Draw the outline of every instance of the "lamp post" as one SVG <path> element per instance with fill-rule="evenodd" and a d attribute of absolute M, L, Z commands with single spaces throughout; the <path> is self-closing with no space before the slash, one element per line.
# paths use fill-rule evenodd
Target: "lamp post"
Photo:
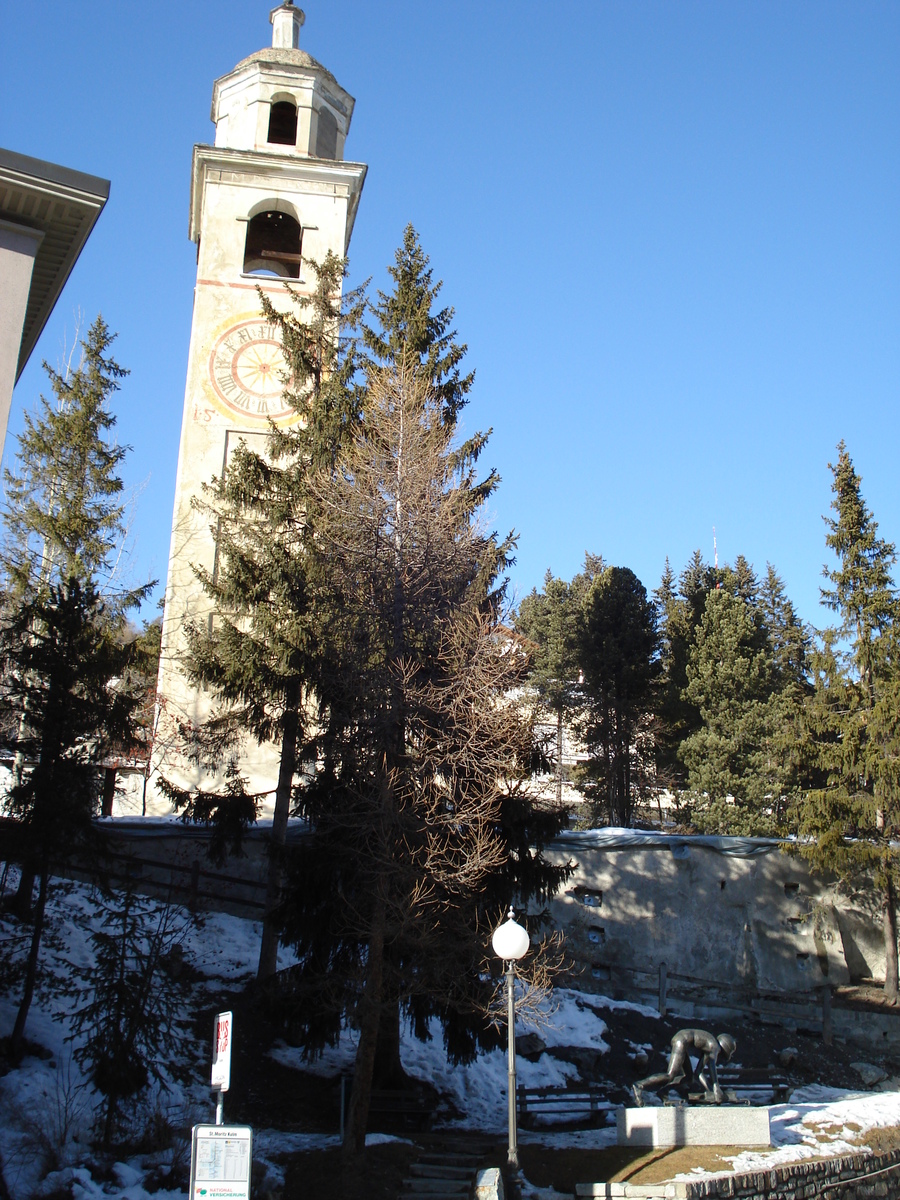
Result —
<path fill-rule="evenodd" d="M 508 1039 L 508 1118 L 509 1132 L 508 1165 L 514 1172 L 519 1170 L 517 1139 L 516 1106 L 515 1002 L 514 989 L 515 963 L 527 953 L 530 943 L 528 932 L 514 920 L 514 911 L 511 906 L 507 921 L 497 928 L 492 937 L 492 949 L 507 965 Z"/>

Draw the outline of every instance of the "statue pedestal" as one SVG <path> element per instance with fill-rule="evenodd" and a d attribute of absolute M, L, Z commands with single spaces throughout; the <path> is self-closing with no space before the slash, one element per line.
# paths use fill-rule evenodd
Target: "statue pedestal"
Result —
<path fill-rule="evenodd" d="M 722 1106 L 706 1105 L 695 1107 L 665 1106 L 621 1109 L 617 1113 L 618 1145 L 656 1147 L 679 1146 L 720 1145 L 751 1147 L 770 1147 L 769 1109 L 760 1107 Z"/>

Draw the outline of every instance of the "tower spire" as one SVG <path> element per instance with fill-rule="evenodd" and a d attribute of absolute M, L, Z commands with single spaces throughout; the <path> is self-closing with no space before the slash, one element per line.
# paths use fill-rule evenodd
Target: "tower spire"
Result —
<path fill-rule="evenodd" d="M 283 3 L 270 11 L 270 21 L 273 27 L 272 47 L 280 49 L 299 49 L 299 31 L 305 21 L 305 15 L 302 9 L 296 8 L 291 0 L 283 0 Z"/>

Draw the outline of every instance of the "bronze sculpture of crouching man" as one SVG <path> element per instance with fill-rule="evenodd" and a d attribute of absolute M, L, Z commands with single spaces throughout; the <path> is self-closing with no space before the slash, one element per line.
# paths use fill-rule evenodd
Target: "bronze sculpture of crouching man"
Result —
<path fill-rule="evenodd" d="M 696 1079 L 701 1083 L 707 1095 L 711 1095 L 714 1102 L 720 1104 L 724 1102 L 725 1096 L 718 1082 L 716 1063 L 722 1055 L 722 1062 L 729 1062 L 736 1049 L 735 1039 L 726 1033 L 715 1036 L 706 1031 L 698 1029 L 684 1029 L 677 1032 L 671 1040 L 671 1051 L 666 1072 L 652 1075 L 634 1084 L 633 1091 L 637 1105 L 643 1107 L 643 1091 L 666 1086 L 670 1087 L 686 1082 L 688 1086 Z M 692 1051 L 698 1059 L 698 1068 L 695 1074 L 691 1059 Z"/>

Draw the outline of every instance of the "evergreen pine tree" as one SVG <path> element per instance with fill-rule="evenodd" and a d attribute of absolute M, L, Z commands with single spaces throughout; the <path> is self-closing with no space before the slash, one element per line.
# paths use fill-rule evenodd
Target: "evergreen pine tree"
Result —
<path fill-rule="evenodd" d="M 687 768 L 692 817 L 703 831 L 743 835 L 775 832 L 783 789 L 771 743 L 774 714 L 769 704 L 775 691 L 775 677 L 766 630 L 759 612 L 748 601 L 722 587 L 709 593 L 688 666 L 685 697 L 697 707 L 703 724 L 681 744 L 680 753 Z"/>
<path fill-rule="evenodd" d="M 444 421 L 453 428 L 474 381 L 474 371 L 463 375 L 461 365 L 468 347 L 457 342 L 455 330 L 451 329 L 455 311 L 448 307 L 433 311 L 443 282 L 434 283 L 428 257 L 423 251 L 415 228 L 409 223 L 404 231 L 402 244 L 396 252 L 394 266 L 387 268 L 394 284 L 390 292 L 378 292 L 378 301 L 371 309 L 376 324 L 365 327 L 364 344 L 372 365 L 386 366 L 404 362 L 410 370 L 414 364 L 423 377 L 429 380 L 441 407 Z"/>
<path fill-rule="evenodd" d="M 756 608 L 759 591 L 759 582 L 752 566 L 743 555 L 738 555 L 735 560 L 734 566 L 725 565 L 717 582 L 742 600 L 752 608 Z"/>
<path fill-rule="evenodd" d="M 6 807 L 17 823 L 16 838 L 23 869 L 20 911 L 29 903 L 34 877 L 40 881 L 23 995 L 11 1039 L 11 1053 L 19 1053 L 34 986 L 51 868 L 89 839 L 96 798 L 98 764 L 106 744 L 133 738 L 132 714 L 137 700 L 122 679 L 127 657 L 119 635 L 127 613 L 141 602 L 152 585 L 133 589 L 118 587 L 113 573 L 124 535 L 121 478 L 115 473 L 128 448 L 109 444 L 108 436 L 116 421 L 108 406 L 125 372 L 108 353 L 113 337 L 99 316 L 82 342 L 82 358 L 78 368 L 63 374 L 47 368 L 56 402 L 42 398 L 39 416 L 27 417 L 17 456 L 17 470 L 6 473 L 5 542 L 0 560 L 5 584 L 0 640 L 5 706 L 14 714 L 17 731 L 16 768 Z"/>
<path fill-rule="evenodd" d="M 595 576 L 583 599 L 579 623 L 578 654 L 583 676 L 584 713 L 577 724 L 590 754 L 581 785 L 589 799 L 592 822 L 603 821 L 622 827 L 631 826 L 636 800 L 646 791 L 652 771 L 647 737 L 641 737 L 641 724 L 647 720 L 653 706 L 653 689 L 658 674 L 656 613 L 643 585 L 629 568 L 607 567 Z"/>
<path fill-rule="evenodd" d="M 111 611 L 120 614 L 130 608 L 136 592 L 117 587 L 113 577 L 119 549 L 125 538 L 123 484 L 117 472 L 129 449 L 109 439 L 117 420 L 108 405 L 127 373 L 108 353 L 115 338 L 99 315 L 81 343 L 82 357 L 77 369 L 59 373 L 44 362 L 55 400 L 41 398 L 38 416 L 25 413 L 25 429 L 18 439 L 17 468 L 5 472 L 6 501 L 3 514 L 4 536 L 0 562 L 7 601 L 27 600 L 67 578 L 92 579 L 103 592 Z"/>
<path fill-rule="evenodd" d="M 895 561 L 895 546 L 878 536 L 878 527 L 861 493 L 861 482 L 843 442 L 838 444 L 838 462 L 831 466 L 834 516 L 827 518 L 826 543 L 837 557 L 837 567 L 823 571 L 831 586 L 822 589 L 822 602 L 838 616 L 838 624 L 824 631 L 814 656 L 815 690 L 806 710 L 815 761 L 825 778 L 805 793 L 796 810 L 799 831 L 804 837 L 799 849 L 819 870 L 833 871 L 843 880 L 857 884 L 871 877 L 881 897 L 886 962 L 885 997 L 898 1002 L 898 965 L 896 905 L 897 865 L 891 842 L 900 827 L 900 796 L 896 784 L 898 664 L 898 596 L 889 570 Z"/>
<path fill-rule="evenodd" d="M 657 784 L 677 792 L 685 786 L 685 767 L 677 751 L 681 743 L 701 726 L 700 710 L 686 696 L 688 663 L 698 627 L 702 619 L 707 595 L 716 585 L 715 570 L 703 560 L 701 552 L 697 550 L 682 573 L 676 589 L 674 573 L 667 558 L 663 577 L 653 596 L 658 615 L 660 646 L 660 678 L 656 693 L 657 730 L 655 740 L 655 753 Z"/>
<path fill-rule="evenodd" d="M 460 413 L 465 406 L 476 375 L 463 367 L 467 346 L 459 341 L 453 327 L 454 311 L 451 307 L 436 308 L 443 283 L 436 281 L 413 225 L 408 224 L 389 272 L 393 285 L 388 292 L 379 292 L 363 331 L 363 343 L 369 370 L 379 367 L 413 369 L 429 386 L 440 407 L 443 421 L 449 431 L 455 431 Z M 508 805 L 503 811 L 510 845 L 510 863 L 520 861 L 522 896 L 544 894 L 556 877 L 552 867 L 538 869 L 532 882 L 531 856 L 520 853 L 531 835 L 533 846 L 539 846 L 563 825 L 563 815 L 534 814 L 526 821 Z M 483 612 L 496 615 L 503 605 L 506 588 L 505 569 L 511 564 L 514 541 L 511 532 L 504 539 L 493 535 L 485 539 L 480 557 L 479 578 L 473 585 L 480 593 Z M 376 1069 L 379 1082 L 385 1086 L 395 1085 L 404 1079 L 399 1050 L 401 1000 L 382 1016 Z M 453 461 L 474 468 L 491 433 L 477 432 L 453 448 Z M 483 505 L 499 484 L 498 472 L 491 470 L 479 479 L 471 475 L 468 484 L 472 506 Z M 451 1017 L 445 1025 L 451 1053 L 470 1054 L 472 1042 L 463 1022 Z M 497 878 L 498 903 L 508 903 L 506 879 Z M 450 1021 L 455 1021 L 456 1034 L 450 1035 Z"/>
<path fill-rule="evenodd" d="M 72 1035 L 79 1040 L 74 1056 L 105 1100 L 100 1143 L 109 1150 L 119 1121 L 122 1105 L 140 1095 L 152 1079 L 166 1086 L 159 1062 L 163 1052 L 175 1050 L 185 1009 L 185 991 L 168 968 L 174 952 L 180 950 L 191 921 L 168 906 L 160 906 L 128 891 L 120 895 L 102 895 L 99 900 L 100 926 L 91 936 L 95 960 L 88 969 L 80 963 L 70 964 L 79 982 L 81 1000 L 71 1017 Z"/>
<path fill-rule="evenodd" d="M 516 629 L 533 647 L 529 683 L 534 688 L 541 703 L 555 718 L 555 754 L 557 785 L 556 796 L 558 805 L 562 803 L 564 724 L 579 700 L 578 629 L 580 606 L 572 586 L 547 571 L 541 593 L 535 589 L 522 601 L 516 620 Z"/>
<path fill-rule="evenodd" d="M 783 816 L 798 797 L 802 788 L 811 786 L 813 769 L 809 760 L 804 713 L 806 705 L 812 693 L 811 633 L 798 617 L 792 603 L 786 594 L 783 582 L 771 564 L 767 564 L 767 574 L 760 588 L 758 604 L 767 630 L 775 676 L 775 692 L 770 702 L 772 713 L 770 750 L 777 760 L 784 798 L 781 808 Z"/>

